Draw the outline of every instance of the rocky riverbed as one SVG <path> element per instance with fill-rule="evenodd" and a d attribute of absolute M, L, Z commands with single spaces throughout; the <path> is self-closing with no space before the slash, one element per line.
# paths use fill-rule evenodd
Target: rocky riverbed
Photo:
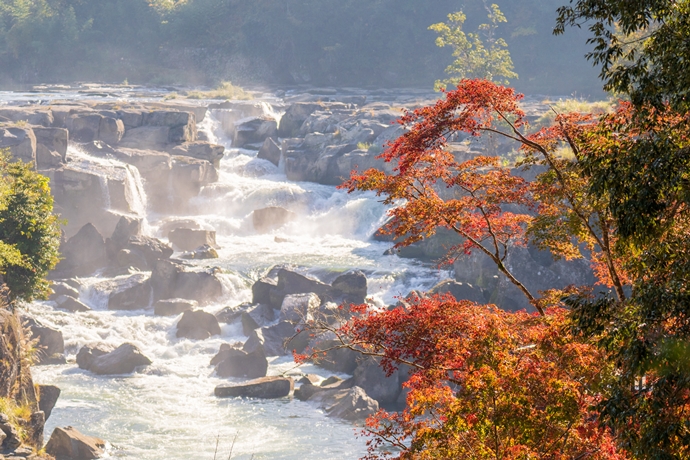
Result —
<path fill-rule="evenodd" d="M 372 194 L 349 195 L 335 188 L 354 168 L 391 168 L 376 157 L 386 143 L 404 132 L 395 122 L 402 112 L 428 102 L 435 96 L 424 92 L 373 92 L 320 89 L 257 94 L 255 101 L 166 101 L 156 89 L 93 88 L 43 88 L 34 93 L 0 93 L 0 145 L 50 178 L 57 211 L 65 218 L 63 259 L 53 273 L 54 296 L 27 307 L 32 329 L 45 350 L 33 374 L 38 382 L 62 389 L 47 423 L 47 433 L 68 425 L 105 440 L 104 455 L 135 459 L 213 458 L 216 443 L 227 451 L 236 436 L 233 458 L 352 459 L 364 452 L 363 439 L 353 437 L 354 426 L 379 408 L 404 405 L 404 370 L 387 378 L 374 361 L 341 349 L 332 353 L 318 366 L 294 366 L 290 353 L 311 346 L 328 347 L 333 336 L 306 337 L 295 329 L 303 318 L 316 314 L 329 319 L 339 303 L 367 301 L 383 309 L 415 290 L 453 293 L 457 297 L 518 308 L 523 306 L 507 284 L 477 255 L 440 270 L 435 261 L 455 240 L 444 234 L 397 254 L 388 251 L 392 244 L 374 236 L 386 219 L 384 208 Z M 589 271 L 527 248 L 507 261 L 532 275 L 529 287 L 586 284 Z M 475 155 L 482 148 L 459 139 L 452 146 L 460 157 Z M 533 101 L 527 104 L 535 118 L 545 106 Z"/>

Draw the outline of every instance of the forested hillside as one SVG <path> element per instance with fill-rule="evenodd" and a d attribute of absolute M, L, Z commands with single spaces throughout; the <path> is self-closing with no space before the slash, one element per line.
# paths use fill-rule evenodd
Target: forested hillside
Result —
<path fill-rule="evenodd" d="M 223 79 L 242 84 L 308 84 L 342 86 L 400 87 L 406 86 L 431 87 L 451 61 L 451 50 L 438 48 L 434 42 L 436 34 L 428 29 L 429 25 L 445 20 L 448 14 L 461 9 L 467 14 L 466 30 L 473 31 L 486 20 L 485 3 L 480 0 L 427 0 L 258 0 L 254 1 L 224 0 L 151 1 L 141 0 L 1 0 L 0 5 L 0 81 L 6 85 L 31 83 L 95 80 L 110 82 L 173 84 L 213 84 Z M 519 78 L 514 84 L 522 92 L 548 94 L 600 94 L 595 70 L 582 58 L 586 51 L 585 36 L 574 33 L 558 37 L 552 35 L 557 9 L 563 0 L 496 0 L 509 21 L 500 27 L 499 34 L 507 41 Z"/>

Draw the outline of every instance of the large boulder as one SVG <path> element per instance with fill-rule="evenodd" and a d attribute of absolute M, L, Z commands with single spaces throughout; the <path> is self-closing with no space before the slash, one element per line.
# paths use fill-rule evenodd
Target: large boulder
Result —
<path fill-rule="evenodd" d="M 159 110 L 145 113 L 143 123 L 145 125 L 161 127 L 166 127 L 169 129 L 167 142 L 172 143 L 194 142 L 197 136 L 196 117 L 193 112 L 169 111 Z"/>
<path fill-rule="evenodd" d="M 266 326 L 275 320 L 275 311 L 269 306 L 265 304 L 258 304 L 256 305 L 250 306 L 240 313 L 240 317 L 244 335 L 250 336 L 252 331 L 263 326 Z"/>
<path fill-rule="evenodd" d="M 222 295 L 223 289 L 221 281 L 217 276 L 219 270 L 214 268 L 208 269 L 193 267 L 169 260 L 159 260 L 154 267 L 151 278 L 154 291 L 154 301 L 172 298 L 183 298 L 197 301 L 201 306 L 214 301 Z"/>
<path fill-rule="evenodd" d="M 140 149 L 163 150 L 167 144 L 170 136 L 170 128 L 166 126 L 142 126 L 130 129 L 127 129 L 123 138 L 118 146 Z"/>
<path fill-rule="evenodd" d="M 28 327 L 31 333 L 31 337 L 38 341 L 36 346 L 38 350 L 37 357 L 37 364 L 52 364 L 58 361 L 64 361 L 64 340 L 62 332 L 58 330 L 45 325 L 32 318 L 25 318 L 25 323 Z"/>
<path fill-rule="evenodd" d="M 8 127 L 6 128 L 0 128 L 0 150 L 5 149 L 9 149 L 11 156 L 16 159 L 35 165 L 36 155 L 36 138 L 31 128 Z"/>
<path fill-rule="evenodd" d="M 69 137 L 68 130 L 63 128 L 43 127 L 32 127 L 33 131 L 35 135 L 37 144 L 36 156 L 37 166 L 38 170 L 54 168 L 58 167 L 66 161 L 66 154 Z"/>
<path fill-rule="evenodd" d="M 101 344 L 94 346 L 84 346 L 80 348 L 76 356 L 76 363 L 80 369 L 89 370 L 96 358 L 107 354 L 114 350 L 113 348 L 106 345 Z"/>
<path fill-rule="evenodd" d="M 175 248 L 182 251 L 192 251 L 201 246 L 206 245 L 213 247 L 218 247 L 216 243 L 216 232 L 212 230 L 192 229 L 186 228 L 177 228 L 168 232 L 168 238 Z"/>
<path fill-rule="evenodd" d="M 141 225 L 142 227 L 142 219 L 130 216 L 122 216 L 119 220 L 110 238 L 110 240 L 115 250 L 120 250 L 126 246 L 130 238 L 134 237 L 138 237 L 142 235 Z"/>
<path fill-rule="evenodd" d="M 292 270 L 281 268 L 277 272 L 276 276 L 277 280 L 275 289 L 270 289 L 270 305 L 277 309 L 282 306 L 282 302 L 285 296 L 290 294 L 309 293 L 314 293 L 323 301 L 331 299 L 333 295 L 331 286 L 311 277 L 303 275 Z"/>
<path fill-rule="evenodd" d="M 104 453 L 105 442 L 101 439 L 83 434 L 71 426 L 63 428 L 56 427 L 52 433 L 50 438 L 45 447 L 46 453 L 53 456 L 58 460 L 93 460 L 102 457 Z"/>
<path fill-rule="evenodd" d="M 355 385 L 364 389 L 367 395 L 374 399 L 380 404 L 394 403 L 397 399 L 402 389 L 399 382 L 400 381 L 397 369 L 389 377 L 375 358 L 369 357 L 359 363 L 354 373 L 354 379 Z"/>
<path fill-rule="evenodd" d="M 248 144 L 256 144 L 263 143 L 267 137 L 275 137 L 277 133 L 277 123 L 273 118 L 263 116 L 253 117 L 241 120 L 235 123 L 235 131 L 233 141 L 233 147 L 240 148 Z"/>
<path fill-rule="evenodd" d="M 175 146 L 170 152 L 172 155 L 187 156 L 198 159 L 208 161 L 213 164 L 216 168 L 220 168 L 220 161 L 224 155 L 225 148 L 224 146 L 201 141 L 194 142 L 188 142 Z"/>
<path fill-rule="evenodd" d="M 176 316 L 184 312 L 192 310 L 198 307 L 198 303 L 195 301 L 177 298 L 175 299 L 166 299 L 157 301 L 154 306 L 154 314 L 160 316 Z"/>
<path fill-rule="evenodd" d="M 152 294 L 152 290 L 151 281 L 149 275 L 145 273 L 135 273 L 125 277 L 120 277 L 114 280 L 106 281 L 99 283 L 100 286 L 109 285 L 112 289 L 108 297 L 108 310 L 137 310 L 149 307 Z"/>
<path fill-rule="evenodd" d="M 268 363 L 263 347 L 256 347 L 251 353 L 241 349 L 233 347 L 227 344 L 222 344 L 219 353 L 212 359 L 211 364 L 216 366 L 216 374 L 220 377 L 243 377 L 252 379 L 266 376 L 268 367 Z"/>
<path fill-rule="evenodd" d="M 468 300 L 482 304 L 486 302 L 486 299 L 481 289 L 477 288 L 466 282 L 464 283 L 449 279 L 440 282 L 429 290 L 427 293 L 430 295 L 437 294 L 450 294 L 457 300 Z"/>
<path fill-rule="evenodd" d="M 154 267 L 157 261 L 170 258 L 173 253 L 173 248 L 169 245 L 155 238 L 141 235 L 139 236 L 131 236 L 127 241 L 123 248 L 124 249 L 136 254 L 145 260 L 148 268 Z"/>
<path fill-rule="evenodd" d="M 125 343 L 109 353 L 96 357 L 90 365 L 89 370 L 94 373 L 101 375 L 124 374 L 132 373 L 136 368 L 149 365 L 153 362 L 147 357 L 134 345 L 129 343 Z"/>
<path fill-rule="evenodd" d="M 14 451 L 21 446 L 22 442 L 21 436 L 14 424 L 10 423 L 8 416 L 6 414 L 0 413 L 0 451 L 5 452 L 10 452 Z"/>
<path fill-rule="evenodd" d="M 177 326 L 176 337 L 180 338 L 182 337 L 197 340 L 203 340 L 215 335 L 220 335 L 221 331 L 218 321 L 214 315 L 200 310 L 194 311 L 185 311 Z"/>
<path fill-rule="evenodd" d="M 317 403 L 326 413 L 329 417 L 334 417 L 356 422 L 361 422 L 378 411 L 379 405 L 374 399 L 370 398 L 362 388 L 355 386 L 349 389 L 341 389 L 322 391 L 314 393 L 308 400 L 308 401 Z"/>
<path fill-rule="evenodd" d="M 78 113 L 73 115 L 67 119 L 67 127 L 70 133 L 71 139 L 77 142 L 84 143 L 91 142 L 95 140 L 99 140 L 99 133 L 101 122 L 104 117 L 100 114 L 96 113 Z"/>
<path fill-rule="evenodd" d="M 63 244 L 60 251 L 63 256 L 63 260 L 57 265 L 56 270 L 66 277 L 91 275 L 95 271 L 105 266 L 107 262 L 106 255 L 106 247 L 105 242 L 101 234 L 92 223 L 87 223 L 72 237 Z"/>
<path fill-rule="evenodd" d="M 323 391 L 339 390 L 352 388 L 354 385 L 354 379 L 352 378 L 345 380 L 335 377 L 334 379 L 328 378 L 320 386 L 310 382 L 302 384 L 300 388 L 296 389 L 294 393 L 295 398 L 302 401 L 306 401 L 316 393 Z"/>
<path fill-rule="evenodd" d="M 61 391 L 59 387 L 52 385 L 38 385 L 39 409 L 44 412 L 46 421 L 49 418 L 56 403 L 61 393 Z"/>
<path fill-rule="evenodd" d="M 364 303 L 367 293 L 367 279 L 364 273 L 358 270 L 351 270 L 337 277 L 331 284 L 335 295 L 341 298 L 341 302 L 348 303 L 359 304 Z"/>
<path fill-rule="evenodd" d="M 321 104 L 315 103 L 298 102 L 289 106 L 280 121 L 280 126 L 278 131 L 278 135 L 283 138 L 294 137 L 298 135 L 302 126 L 305 121 L 313 112 L 324 109 Z"/>
<path fill-rule="evenodd" d="M 67 296 L 75 298 L 79 298 L 79 291 L 65 282 L 59 281 L 52 281 L 51 288 L 52 292 L 49 297 L 49 300 L 54 300 L 60 296 Z"/>
<path fill-rule="evenodd" d="M 99 123 L 98 139 L 110 145 L 115 145 L 123 138 L 125 131 L 125 127 L 122 120 L 110 117 L 103 117 Z"/>
<path fill-rule="evenodd" d="M 262 377 L 242 384 L 227 386 L 217 386 L 214 392 L 217 397 L 245 397 L 271 399 L 286 397 L 294 390 L 294 380 L 289 377 Z"/>
<path fill-rule="evenodd" d="M 257 158 L 267 160 L 277 166 L 279 165 L 281 156 L 281 146 L 276 143 L 273 138 L 268 137 L 264 142 L 257 155 Z"/>
<path fill-rule="evenodd" d="M 325 353 L 319 356 L 317 363 L 322 368 L 335 372 L 352 374 L 357 366 L 357 360 L 360 355 L 356 352 L 347 348 L 343 347 L 341 342 L 336 339 L 334 335 L 316 338 L 310 346 L 313 351 L 318 353 L 322 351 Z"/>
<path fill-rule="evenodd" d="M 282 356 L 288 354 L 293 350 L 301 352 L 307 347 L 307 334 L 303 332 L 298 334 L 293 324 L 285 321 L 281 321 L 273 325 L 255 329 L 249 333 L 248 344 L 261 343 L 263 346 L 267 356 Z"/>
<path fill-rule="evenodd" d="M 252 214 L 252 222 L 256 231 L 260 233 L 265 233 L 283 226 L 283 225 L 296 219 L 297 215 L 296 214 L 281 207 L 275 206 L 254 210 Z"/>
<path fill-rule="evenodd" d="M 317 311 L 321 302 L 318 296 L 313 293 L 305 293 L 301 294 L 291 294 L 284 297 L 281 307 L 280 314 L 280 320 L 296 324 L 305 323 L 313 319 L 313 313 Z"/>
<path fill-rule="evenodd" d="M 76 298 L 66 295 L 60 295 L 53 299 L 57 307 L 57 308 L 68 311 L 73 312 L 82 312 L 89 311 L 92 309 Z"/>

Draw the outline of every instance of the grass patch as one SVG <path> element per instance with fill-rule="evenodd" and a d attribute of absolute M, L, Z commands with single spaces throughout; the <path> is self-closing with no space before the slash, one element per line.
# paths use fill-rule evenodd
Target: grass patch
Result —
<path fill-rule="evenodd" d="M 542 115 L 535 123 L 538 127 L 549 125 L 553 123 L 557 114 L 562 114 L 575 112 L 578 113 L 591 113 L 596 115 L 600 115 L 612 112 L 615 104 L 614 100 L 611 99 L 591 102 L 584 99 L 572 98 L 567 99 L 560 99 L 556 101 L 547 100 L 542 102 L 549 105 L 552 108 Z"/>
<path fill-rule="evenodd" d="M 253 98 L 250 94 L 240 87 L 234 85 L 228 81 L 223 81 L 214 90 L 206 91 L 190 91 L 185 94 L 185 97 L 189 99 L 212 99 L 235 100 L 248 100 Z"/>
<path fill-rule="evenodd" d="M 27 426 L 32 414 L 32 407 L 28 404 L 18 405 L 13 399 L 0 397 L 0 413 L 4 414 L 8 417 L 10 425 L 15 428 L 21 441 L 24 442 L 28 439 L 28 433 L 25 427 Z"/>

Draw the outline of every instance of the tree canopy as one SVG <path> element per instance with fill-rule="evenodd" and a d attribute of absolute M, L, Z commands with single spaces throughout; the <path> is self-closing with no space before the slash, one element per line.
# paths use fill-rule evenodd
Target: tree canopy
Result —
<path fill-rule="evenodd" d="M 60 229 L 58 217 L 53 214 L 53 200 L 50 194 L 48 179 L 32 170 L 31 166 L 18 161 L 12 161 L 7 153 L 0 153 L 0 271 L 9 289 L 10 298 L 28 300 L 44 297 L 48 293 L 49 285 L 45 278 L 49 270 L 55 267 L 59 257 Z"/>

